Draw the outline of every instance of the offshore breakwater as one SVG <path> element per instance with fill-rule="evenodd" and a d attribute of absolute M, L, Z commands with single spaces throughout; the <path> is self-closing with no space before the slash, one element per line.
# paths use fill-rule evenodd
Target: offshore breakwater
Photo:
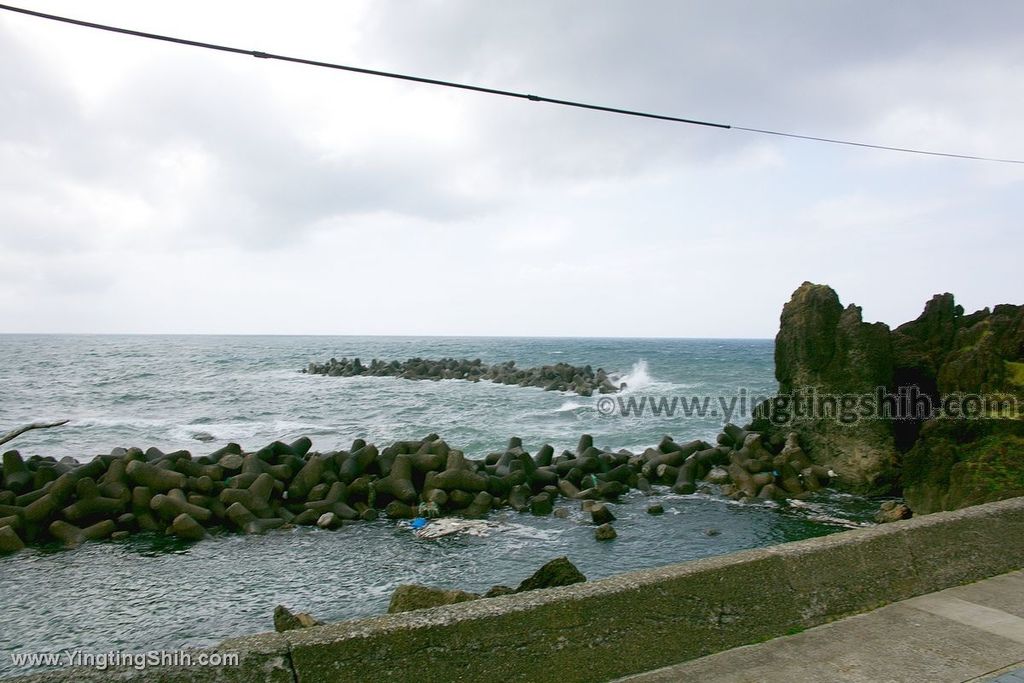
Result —
<path fill-rule="evenodd" d="M 620 381 L 621 375 L 608 373 L 602 368 L 593 371 L 591 365 L 579 366 L 563 363 L 531 368 L 517 368 L 514 360 L 488 366 L 480 360 L 444 358 L 438 360 L 411 358 L 405 361 L 372 359 L 369 365 L 364 365 L 359 358 L 332 358 L 325 363 L 311 363 L 300 371 L 307 374 L 347 377 L 361 376 L 384 377 L 396 377 L 413 380 L 434 380 L 455 379 L 476 382 L 483 380 L 500 384 L 542 388 L 547 391 L 571 392 L 583 396 L 591 396 L 596 391 L 602 394 L 614 393 L 627 388 L 627 383 Z"/>
<path fill-rule="evenodd" d="M 733 500 L 783 500 L 808 494 L 829 485 L 831 473 L 809 462 L 795 435 L 765 441 L 760 434 L 727 424 L 714 446 L 699 439 L 680 444 L 668 436 L 641 453 L 596 447 L 590 434 L 581 436 L 575 450 L 558 453 L 548 444 L 529 454 L 518 437 L 511 438 L 505 450 L 474 461 L 433 433 L 420 440 L 396 442 L 382 449 L 357 439 L 348 450 L 316 452 L 305 436 L 290 444 L 274 442 L 254 452 L 244 452 L 236 443 L 195 459 L 189 451 L 164 453 L 158 449 L 118 448 L 87 463 L 35 456 L 25 459 L 15 450 L 4 453 L 0 488 L 0 552 L 14 552 L 30 544 L 58 541 L 68 545 L 143 532 L 162 532 L 190 541 L 203 540 L 210 528 L 226 528 L 257 535 L 288 525 L 315 525 L 326 530 L 377 518 L 381 511 L 393 520 L 456 514 L 484 518 L 492 509 L 506 507 L 536 515 L 552 515 L 556 498 L 589 501 L 615 501 L 632 489 L 645 491 L 662 484 L 678 494 L 692 494 L 701 486 L 716 485 Z M 598 539 L 614 538 L 613 515 L 602 505 L 591 506 Z"/>

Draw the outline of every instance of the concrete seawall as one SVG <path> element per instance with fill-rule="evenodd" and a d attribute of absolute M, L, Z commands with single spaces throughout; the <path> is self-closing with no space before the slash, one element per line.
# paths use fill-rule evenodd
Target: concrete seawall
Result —
<path fill-rule="evenodd" d="M 239 666 L 105 671 L 65 669 L 14 679 L 41 682 L 111 680 L 140 681 L 414 681 L 418 683 L 459 680 L 574 681 L 604 681 L 774 637 L 900 600 L 1024 568 L 1024 497 L 879 526 L 621 575 L 582 584 L 341 623 L 286 633 L 270 633 L 224 641 L 216 651 L 240 653 Z"/>

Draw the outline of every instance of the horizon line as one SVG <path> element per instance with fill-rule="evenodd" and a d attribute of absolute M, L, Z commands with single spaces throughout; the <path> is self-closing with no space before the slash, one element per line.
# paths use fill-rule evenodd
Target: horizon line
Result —
<path fill-rule="evenodd" d="M 364 337 L 395 338 L 431 338 L 454 339 L 468 338 L 481 339 L 590 339 L 623 340 L 631 339 L 646 340 L 712 340 L 763 341 L 773 341 L 775 337 L 749 337 L 715 336 L 698 337 L 686 336 L 646 336 L 628 335 L 624 336 L 562 335 L 509 335 L 487 334 L 369 334 L 347 333 L 204 333 L 189 332 L 185 333 L 161 332 L 157 333 L 139 332 L 0 332 L 0 337 L 11 336 L 70 336 L 123 337 L 127 336 L 148 337 Z"/>

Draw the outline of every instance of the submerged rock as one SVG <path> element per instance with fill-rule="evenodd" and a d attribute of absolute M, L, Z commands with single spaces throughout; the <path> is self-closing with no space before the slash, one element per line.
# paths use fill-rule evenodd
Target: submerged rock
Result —
<path fill-rule="evenodd" d="M 429 608 L 480 599 L 480 595 L 456 589 L 443 589 L 424 586 L 417 584 L 404 584 L 397 587 L 392 595 L 388 609 L 388 613 L 396 613 Z"/>
<path fill-rule="evenodd" d="M 521 592 L 546 588 L 568 585 L 586 581 L 586 578 L 564 555 L 545 564 L 530 577 L 521 582 L 515 592 Z"/>
<path fill-rule="evenodd" d="M 443 589 L 413 584 L 404 584 L 397 587 L 392 595 L 387 613 L 395 613 L 452 604 L 484 598 L 489 598 L 554 587 L 569 585 L 586 581 L 586 578 L 564 555 L 545 564 L 516 588 L 500 585 L 492 586 L 483 596 L 470 592 L 454 589 Z"/>
<path fill-rule="evenodd" d="M 893 522 L 912 517 L 912 510 L 904 503 L 896 501 L 887 501 L 881 504 L 880 508 L 874 516 L 874 521 L 880 524 Z"/>
<path fill-rule="evenodd" d="M 617 538 L 617 533 L 611 524 L 605 523 L 595 529 L 595 538 L 599 541 L 611 540 Z"/>
<path fill-rule="evenodd" d="M 615 521 L 616 517 L 604 503 L 597 503 L 590 508 L 591 517 L 594 524 L 601 525 Z"/>
<path fill-rule="evenodd" d="M 307 613 L 294 613 L 282 605 L 277 605 L 274 610 L 273 617 L 274 627 L 277 632 L 281 632 L 321 625 L 322 622 L 317 620 Z"/>

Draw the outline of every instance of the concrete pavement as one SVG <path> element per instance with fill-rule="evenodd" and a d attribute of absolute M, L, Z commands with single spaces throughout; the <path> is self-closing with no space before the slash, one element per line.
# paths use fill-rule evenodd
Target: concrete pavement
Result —
<path fill-rule="evenodd" d="M 621 683 L 664 683 L 688 680 L 703 683 L 791 683 L 803 681 L 866 683 L 925 681 L 932 683 L 956 683 L 992 681 L 1003 683 L 1024 682 L 1024 571 L 1016 571 L 974 583 L 912 598 L 798 633 L 753 645 L 736 648 L 677 665 L 620 679 Z"/>

